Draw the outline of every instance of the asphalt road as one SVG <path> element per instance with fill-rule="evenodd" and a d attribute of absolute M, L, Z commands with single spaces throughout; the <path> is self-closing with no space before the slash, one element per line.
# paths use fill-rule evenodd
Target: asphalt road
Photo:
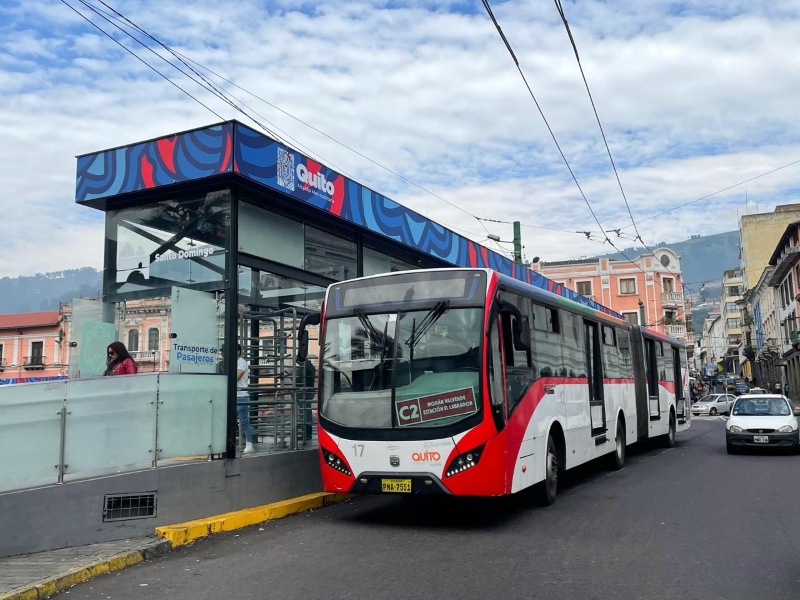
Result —
<path fill-rule="evenodd" d="M 561 489 L 556 504 L 548 508 L 530 507 L 523 498 L 489 499 L 453 499 L 432 503 L 407 503 L 395 497 L 368 497 L 233 533 L 219 535 L 150 562 L 73 587 L 68 597 L 117 600 L 180 599 L 310 599 L 503 598 L 591 599 L 771 600 L 800 598 L 800 455 L 726 455 L 722 419 L 695 419 L 691 431 L 679 434 L 676 448 L 631 448 L 625 470 L 611 473 L 598 466 L 583 467 L 560 481 Z"/>

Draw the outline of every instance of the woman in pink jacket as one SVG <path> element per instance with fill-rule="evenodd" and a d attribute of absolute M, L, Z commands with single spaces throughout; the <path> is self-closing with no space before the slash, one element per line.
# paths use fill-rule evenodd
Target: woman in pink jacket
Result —
<path fill-rule="evenodd" d="M 103 376 L 109 376 L 133 374 L 138 373 L 138 366 L 128 352 L 124 344 L 118 340 L 109 345 L 107 349 L 108 361 L 108 366 Z"/>

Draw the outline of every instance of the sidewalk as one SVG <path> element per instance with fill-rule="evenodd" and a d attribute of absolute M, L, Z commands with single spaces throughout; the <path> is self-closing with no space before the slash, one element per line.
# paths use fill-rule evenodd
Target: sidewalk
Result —
<path fill-rule="evenodd" d="M 110 573 L 164 554 L 175 548 L 223 531 L 232 531 L 299 513 L 323 508 L 350 499 L 352 495 L 319 492 L 285 500 L 177 524 L 157 527 L 154 535 L 113 542 L 107 542 L 0 559 L 0 600 L 43 600 L 99 575 Z"/>
<path fill-rule="evenodd" d="M 35 600 L 48 597 L 100 574 L 112 572 L 168 552 L 171 548 L 171 542 L 152 536 L 102 543 L 6 558 L 0 558 L 0 600 Z"/>

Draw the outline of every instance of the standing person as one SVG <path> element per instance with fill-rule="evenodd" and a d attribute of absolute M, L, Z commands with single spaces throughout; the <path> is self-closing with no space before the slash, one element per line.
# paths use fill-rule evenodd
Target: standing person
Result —
<path fill-rule="evenodd" d="M 249 364 L 242 356 L 242 348 L 240 344 L 237 344 L 237 412 L 245 440 L 245 446 L 242 453 L 245 454 L 254 452 L 253 443 L 253 435 L 249 417 L 250 406 L 246 403 L 249 402 L 249 396 L 247 390 L 249 379 Z"/>
<path fill-rule="evenodd" d="M 107 348 L 107 368 L 103 376 L 110 376 L 134 374 L 138 374 L 138 366 L 128 352 L 124 344 L 118 340 L 110 344 Z"/>

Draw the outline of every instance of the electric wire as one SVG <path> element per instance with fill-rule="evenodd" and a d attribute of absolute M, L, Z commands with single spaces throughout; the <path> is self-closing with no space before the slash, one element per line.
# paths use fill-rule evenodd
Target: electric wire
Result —
<path fill-rule="evenodd" d="M 237 100 L 267 122 L 268 120 L 243 102 L 209 80 L 187 63 L 191 63 L 239 89 L 326 137 L 337 144 L 345 148 L 434 197 L 457 209 L 480 222 L 477 216 L 417 183 L 353 148 L 250 91 L 166 45 L 115 9 L 102 0 L 97 0 L 115 14 L 111 14 L 82 0 L 77 0 L 141 45 L 219 98 L 250 119 L 271 135 L 287 145 L 279 136 L 225 97 L 227 95 Z M 124 20 L 128 25 L 160 45 L 188 67 L 207 84 L 205 85 L 156 52 L 140 40 L 111 21 L 107 17 Z M 218 113 L 212 110 L 132 51 L 64 0 L 60 1 L 144 64 L 156 72 L 173 85 L 205 107 L 222 120 L 226 120 Z M 351 179 L 355 179 L 328 160 L 318 159 Z M 282 133 L 307 151 L 310 156 L 316 154 L 283 131 Z M 486 233 L 491 233 L 482 222 L 481 225 Z M 495 242 L 502 253 L 506 251 Z M 473 235 L 482 235 L 472 232 L 467 232 Z M 274 124 L 269 123 L 280 131 Z"/>

